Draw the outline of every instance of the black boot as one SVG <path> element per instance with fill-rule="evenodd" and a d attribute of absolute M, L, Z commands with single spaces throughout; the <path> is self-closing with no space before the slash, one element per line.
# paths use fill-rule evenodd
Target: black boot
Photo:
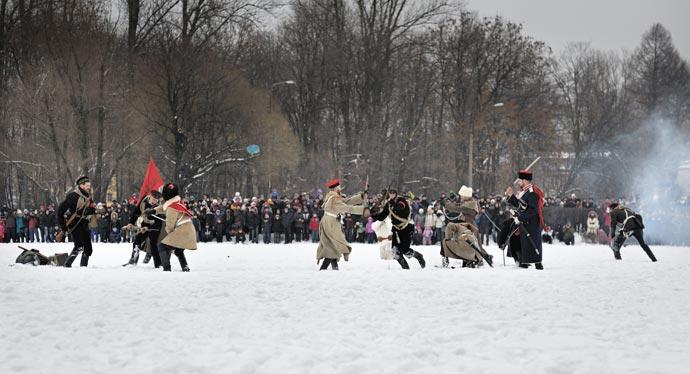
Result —
<path fill-rule="evenodd" d="M 171 266 L 169 265 L 165 266 L 164 264 L 163 269 L 163 271 L 166 271 L 171 272 Z"/>
<path fill-rule="evenodd" d="M 655 256 L 651 250 L 652 249 L 645 249 L 645 252 L 651 260 L 652 262 L 656 262 L 657 260 Z"/>
<path fill-rule="evenodd" d="M 124 266 L 131 265 L 136 265 L 138 264 L 139 254 L 139 250 L 138 248 L 134 248 L 132 251 L 131 257 L 127 264 L 122 265 Z"/>
<path fill-rule="evenodd" d="M 413 255 L 413 257 L 417 259 L 422 269 L 425 268 L 426 263 L 425 262 L 423 255 L 420 253 L 415 251 Z"/>
<path fill-rule="evenodd" d="M 89 258 L 90 256 L 84 253 L 83 252 L 81 258 L 80 262 L 80 266 L 82 267 L 86 267 L 88 266 Z"/>
<path fill-rule="evenodd" d="M 70 268 L 71 267 L 73 262 L 75 261 L 77 256 L 78 256 L 82 249 L 80 246 L 80 248 L 76 248 L 76 246 L 71 252 L 68 257 L 64 265 L 64 267 Z"/>
<path fill-rule="evenodd" d="M 332 270 L 338 271 L 339 270 L 338 265 L 338 261 L 337 259 L 333 259 L 332 258 L 331 263 Z"/>
<path fill-rule="evenodd" d="M 327 270 L 327 269 L 331 262 L 331 259 L 324 258 L 320 268 L 319 270 Z"/>
<path fill-rule="evenodd" d="M 403 269 L 409 269 L 409 266 L 407 262 L 404 257 L 405 256 L 399 255 L 401 256 L 398 256 L 397 260 Z"/>
<path fill-rule="evenodd" d="M 537 270 L 542 270 L 544 269 L 542 263 L 537 263 L 536 262 L 535 267 Z"/>

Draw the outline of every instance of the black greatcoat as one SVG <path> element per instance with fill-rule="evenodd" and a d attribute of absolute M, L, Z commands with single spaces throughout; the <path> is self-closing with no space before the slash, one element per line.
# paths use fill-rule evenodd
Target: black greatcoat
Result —
<path fill-rule="evenodd" d="M 520 246 L 519 250 L 515 248 L 514 240 L 510 240 L 508 256 L 514 257 L 521 263 L 542 263 L 542 232 L 541 219 L 539 215 L 539 195 L 531 188 L 525 191 L 519 199 L 516 195 L 511 196 L 508 201 L 511 205 L 518 207 L 518 213 L 517 217 L 530 234 L 532 241 L 536 246 L 536 250 L 525 233 L 520 232 L 519 236 L 520 240 Z M 511 231 L 516 228 L 514 222 Z"/>

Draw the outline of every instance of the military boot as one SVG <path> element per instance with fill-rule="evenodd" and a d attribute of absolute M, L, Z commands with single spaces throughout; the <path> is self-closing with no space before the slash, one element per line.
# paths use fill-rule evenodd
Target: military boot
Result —
<path fill-rule="evenodd" d="M 64 267 L 71 268 L 72 264 L 76 259 L 76 258 L 83 249 L 82 247 L 75 247 L 71 252 L 65 262 Z"/>
<path fill-rule="evenodd" d="M 422 269 L 425 268 L 426 263 L 422 254 L 418 252 L 415 251 L 413 255 L 413 257 L 417 259 Z"/>
<path fill-rule="evenodd" d="M 80 262 L 80 266 L 82 267 L 86 267 L 88 266 L 89 258 L 90 256 L 84 253 L 83 252 L 81 258 Z"/>
<path fill-rule="evenodd" d="M 331 259 L 324 258 L 320 268 L 319 270 L 327 270 L 329 265 L 330 265 L 331 261 Z"/>

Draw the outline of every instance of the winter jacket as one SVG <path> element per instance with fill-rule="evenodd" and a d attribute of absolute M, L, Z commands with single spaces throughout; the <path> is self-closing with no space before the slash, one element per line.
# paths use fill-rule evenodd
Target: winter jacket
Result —
<path fill-rule="evenodd" d="M 589 216 L 587 220 L 587 233 L 590 234 L 594 234 L 596 235 L 600 225 L 599 220 L 596 216 L 594 217 Z"/>

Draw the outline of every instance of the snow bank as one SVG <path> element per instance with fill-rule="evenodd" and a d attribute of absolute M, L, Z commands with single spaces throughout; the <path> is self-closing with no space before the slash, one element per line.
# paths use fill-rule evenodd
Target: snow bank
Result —
<path fill-rule="evenodd" d="M 191 273 L 182 273 L 174 256 L 172 274 L 154 270 L 151 264 L 122 268 L 130 253 L 130 245 L 96 244 L 89 268 L 66 269 L 47 266 L 11 265 L 20 251 L 12 244 L 0 244 L 0 359 L 5 373 L 494 373 L 686 373 L 690 365 L 690 289 L 687 278 L 690 273 L 690 251 L 683 247 L 652 247 L 660 261 L 652 264 L 638 245 L 622 249 L 623 261 L 615 261 L 608 247 L 591 245 L 544 245 L 544 271 L 518 269 L 508 260 L 504 268 L 500 252 L 494 245 L 487 248 L 495 257 L 496 268 L 442 269 L 432 266 L 440 263 L 439 247 L 414 247 L 426 256 L 428 267 L 422 271 L 415 259 L 409 260 L 412 270 L 402 271 L 396 262 L 380 260 L 378 245 L 355 245 L 350 263 L 340 263 L 341 272 L 317 272 L 314 243 L 287 245 L 200 244 L 200 250 L 187 252 Z M 71 250 L 69 244 L 34 244 L 46 255 Z"/>

